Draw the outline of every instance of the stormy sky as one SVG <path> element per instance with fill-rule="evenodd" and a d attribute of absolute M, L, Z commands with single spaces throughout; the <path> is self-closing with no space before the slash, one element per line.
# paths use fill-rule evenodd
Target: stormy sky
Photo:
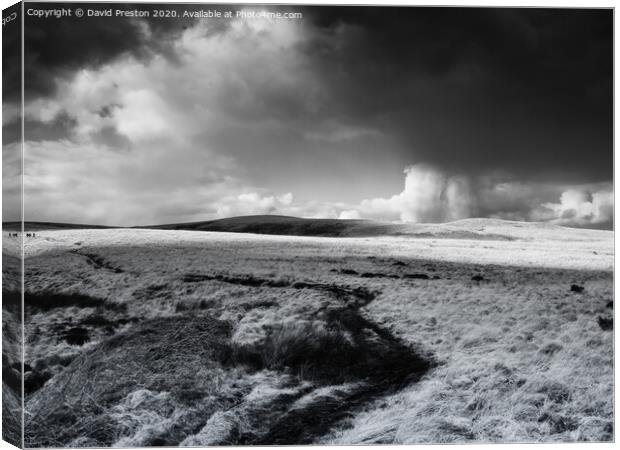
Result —
<path fill-rule="evenodd" d="M 249 214 L 280 214 L 307 217 L 361 218 L 405 222 L 440 222 L 470 217 L 489 217 L 611 229 L 613 212 L 612 43 L 612 10 L 437 8 L 416 7 L 186 6 L 175 4 L 177 12 L 200 10 L 294 12 L 303 14 L 297 19 L 38 18 L 26 15 L 25 50 L 25 220 L 121 225 L 134 225 L 194 221 Z M 4 136 L 4 166 L 10 165 L 18 137 L 18 96 L 4 91 Z M 152 9 L 147 5 L 129 6 L 97 4 L 96 9 Z M 49 9 L 64 5 L 27 3 L 26 8 Z M 14 210 L 4 208 L 4 220 L 11 220 Z"/>

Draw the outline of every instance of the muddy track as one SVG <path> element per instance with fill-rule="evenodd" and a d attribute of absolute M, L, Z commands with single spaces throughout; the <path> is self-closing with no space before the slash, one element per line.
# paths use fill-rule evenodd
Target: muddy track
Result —
<path fill-rule="evenodd" d="M 87 263 L 96 269 L 104 269 L 110 271 L 114 273 L 122 273 L 125 271 L 119 267 L 113 265 L 108 261 L 99 255 L 92 253 L 84 253 L 79 250 L 71 250 L 71 254 L 72 253 L 85 257 Z"/>
<path fill-rule="evenodd" d="M 355 411 L 359 410 L 365 405 L 375 399 L 395 393 L 405 386 L 397 385 L 391 385 L 387 382 L 383 384 L 376 384 L 339 398 L 324 399 L 321 403 L 312 404 L 303 409 L 294 409 L 284 414 L 269 430 L 266 434 L 259 437 L 246 439 L 243 435 L 236 444 L 243 445 L 307 445 L 314 444 L 318 438 L 323 436 L 339 423 L 352 416 Z"/>
<path fill-rule="evenodd" d="M 388 332 L 348 309 L 334 312 L 334 320 L 342 322 L 353 322 L 354 338 L 357 342 L 357 348 L 361 349 L 358 362 L 346 355 L 342 356 L 342 362 L 350 366 L 338 368 L 346 374 L 346 379 L 352 381 L 361 381 L 357 388 L 339 395 L 325 397 L 302 408 L 290 408 L 279 416 L 264 433 L 243 435 L 235 443 L 241 445 L 298 445 L 311 444 L 368 404 L 375 400 L 395 393 L 412 383 L 417 381 L 432 367 L 432 363 L 415 354 L 409 346 L 404 344 Z M 379 335 L 384 344 L 381 348 L 375 348 L 360 337 L 371 329 Z M 379 350 L 384 352 L 379 358 L 374 357 Z M 336 375 L 334 382 L 344 381 Z"/>
<path fill-rule="evenodd" d="M 127 308 L 126 304 L 110 302 L 103 299 L 87 295 L 72 293 L 59 293 L 51 291 L 40 291 L 35 293 L 27 291 L 24 295 L 24 302 L 26 309 L 26 317 L 32 309 L 34 312 L 43 311 L 48 311 L 57 308 L 65 308 L 74 306 L 79 308 L 98 307 L 117 312 L 126 312 Z"/>
<path fill-rule="evenodd" d="M 304 352 L 304 357 L 286 360 L 285 369 L 294 371 L 299 367 L 306 369 L 315 365 L 314 371 L 309 371 L 311 377 L 322 386 L 334 386 L 344 382 L 359 382 L 359 387 L 335 397 L 326 397 L 310 403 L 304 408 L 283 408 L 279 404 L 280 414 L 266 428 L 258 427 L 252 432 L 234 436 L 231 443 L 239 445 L 291 445 L 310 444 L 367 404 L 381 397 L 395 393 L 409 384 L 417 381 L 434 366 L 434 362 L 418 355 L 410 345 L 392 334 L 389 330 L 380 326 L 362 315 L 360 309 L 373 301 L 381 293 L 364 288 L 305 282 L 286 283 L 247 277 L 232 277 L 214 276 L 209 279 L 230 283 L 278 288 L 315 289 L 328 293 L 335 299 L 343 303 L 342 307 L 329 310 L 325 318 L 329 329 L 346 330 L 353 340 L 353 346 L 343 345 L 337 348 L 326 348 L 319 352 Z M 246 354 L 247 361 L 258 370 L 277 368 Z"/>
<path fill-rule="evenodd" d="M 348 304 L 353 303 L 357 308 L 365 306 L 375 299 L 379 293 L 376 291 L 371 291 L 363 287 L 358 287 L 342 286 L 334 284 L 306 282 L 293 282 L 286 280 L 278 280 L 259 278 L 250 275 L 240 276 L 210 275 L 202 274 L 185 274 L 182 281 L 192 282 L 217 281 L 235 285 L 255 287 L 282 288 L 305 289 L 313 289 L 329 293 L 335 298 Z"/>

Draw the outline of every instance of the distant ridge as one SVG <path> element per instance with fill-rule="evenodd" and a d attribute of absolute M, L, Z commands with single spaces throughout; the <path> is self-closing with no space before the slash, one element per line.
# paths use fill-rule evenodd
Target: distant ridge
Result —
<path fill-rule="evenodd" d="M 510 236 L 500 234 L 471 231 L 469 226 L 465 224 L 451 227 L 447 224 L 398 224 L 368 220 L 354 219 L 313 219 L 274 215 L 254 215 L 250 216 L 242 216 L 199 222 L 171 224 L 142 227 L 151 229 L 246 233 L 273 235 L 308 236 L 323 237 L 364 237 L 387 236 L 408 236 L 422 238 L 446 238 L 512 240 Z M 488 219 L 475 219 L 484 221 Z"/>
<path fill-rule="evenodd" d="M 44 222 L 26 221 L 24 224 L 24 230 L 30 231 L 51 230 L 60 230 L 64 229 L 68 230 L 73 229 L 99 229 L 120 228 L 124 227 L 118 227 L 99 225 L 65 223 L 49 222 Z M 8 221 L 6 222 L 2 222 L 2 230 L 9 231 L 21 231 L 21 222 L 17 221 Z"/>
<path fill-rule="evenodd" d="M 199 222 L 159 225 L 143 227 L 139 228 L 178 230 L 185 230 L 223 232 L 303 236 L 336 237 L 355 237 L 385 235 L 396 234 L 397 228 L 402 226 L 365 220 L 317 219 L 312 219 L 275 215 L 253 215 L 249 216 L 242 216 Z"/>
<path fill-rule="evenodd" d="M 399 224 L 367 220 L 313 219 L 276 215 L 250 215 L 198 222 L 158 225 L 133 228 L 143 228 L 167 230 L 182 230 L 262 234 L 267 235 L 311 236 L 322 237 L 368 237 L 391 236 L 437 239 L 509 240 L 545 238 L 555 240 L 563 240 L 567 238 L 578 240 L 606 239 L 614 233 L 609 231 L 569 228 L 542 222 L 525 222 L 486 218 L 470 218 L 447 223 L 421 224 Z"/>
<path fill-rule="evenodd" d="M 608 239 L 613 236 L 613 231 L 573 228 L 569 228 L 543 222 L 524 222 L 485 218 L 476 218 L 464 219 L 446 223 L 404 224 L 355 219 L 315 219 L 276 215 L 251 215 L 196 222 L 126 227 L 46 222 L 25 222 L 25 231 L 54 230 L 101 229 L 123 228 L 130 229 L 175 230 L 214 232 L 245 233 L 272 235 L 319 237 L 370 237 L 391 236 L 436 239 L 513 240 L 528 240 L 542 238 L 556 240 L 572 239 L 577 240 Z M 3 231 L 18 231 L 22 228 L 20 222 L 3 222 Z"/>

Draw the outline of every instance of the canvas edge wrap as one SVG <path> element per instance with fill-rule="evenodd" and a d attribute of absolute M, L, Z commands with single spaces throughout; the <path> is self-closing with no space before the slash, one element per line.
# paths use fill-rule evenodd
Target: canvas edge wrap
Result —
<path fill-rule="evenodd" d="M 12 245 L 17 247 L 19 257 L 2 254 L 2 344 L 3 349 L 2 368 L 2 440 L 18 447 L 23 448 L 24 400 L 23 329 L 23 145 L 23 5 L 20 1 L 2 10 L 3 61 L 3 120 L 10 114 L 14 116 L 6 126 L 3 121 L 3 239 L 13 240 Z M 19 106 L 17 111 L 8 111 L 9 99 Z"/>

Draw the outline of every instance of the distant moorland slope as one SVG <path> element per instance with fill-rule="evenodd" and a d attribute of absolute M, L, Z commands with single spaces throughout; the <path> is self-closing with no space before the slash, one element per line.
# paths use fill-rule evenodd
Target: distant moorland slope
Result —
<path fill-rule="evenodd" d="M 402 226 L 366 220 L 314 219 L 274 215 L 255 215 L 251 216 L 241 216 L 208 221 L 150 226 L 143 228 L 178 230 L 186 230 L 228 232 L 278 235 L 337 237 L 355 237 L 397 234 L 398 230 Z"/>
<path fill-rule="evenodd" d="M 113 227 L 101 225 L 80 224 L 49 222 L 44 222 L 26 221 L 24 224 L 24 230 L 28 231 L 55 230 L 87 229 L 96 229 L 119 228 L 121 227 Z M 17 221 L 8 221 L 2 223 L 2 230 L 7 231 L 21 231 L 21 222 Z"/>
<path fill-rule="evenodd" d="M 510 221 L 498 219 L 479 218 L 465 219 L 447 223 L 429 224 L 401 224 L 368 220 L 314 219 L 274 215 L 251 215 L 196 222 L 127 227 L 45 222 L 25 222 L 25 231 L 87 229 L 124 228 L 241 233 L 272 235 L 327 237 L 348 237 L 407 236 L 423 238 L 477 239 L 494 240 L 536 239 L 541 238 L 559 240 L 605 239 L 613 236 L 612 231 L 569 228 L 547 223 Z M 3 222 L 3 231 L 20 231 L 20 222 Z"/>
<path fill-rule="evenodd" d="M 540 238 L 555 239 L 584 239 L 601 238 L 611 235 L 610 231 L 569 228 L 546 223 L 510 221 L 498 219 L 479 218 L 465 219 L 447 223 L 429 224 L 400 224 L 367 220 L 313 219 L 273 215 L 255 215 L 234 217 L 201 222 L 181 223 L 139 227 L 152 229 L 247 233 L 277 235 L 332 237 L 410 236 L 420 238 L 437 238 L 506 240 Z"/>

